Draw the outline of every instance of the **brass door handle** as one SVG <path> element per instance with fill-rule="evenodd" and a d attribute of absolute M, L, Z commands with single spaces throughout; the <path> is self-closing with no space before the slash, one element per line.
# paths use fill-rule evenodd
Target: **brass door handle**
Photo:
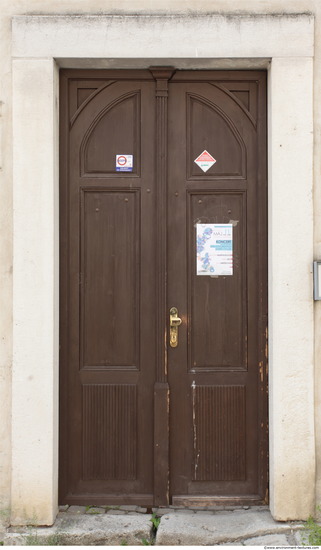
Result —
<path fill-rule="evenodd" d="M 178 311 L 176 307 L 172 307 L 170 310 L 170 346 L 173 347 L 177 347 L 178 343 L 178 328 L 181 324 L 182 322 L 181 318 L 178 317 Z"/>

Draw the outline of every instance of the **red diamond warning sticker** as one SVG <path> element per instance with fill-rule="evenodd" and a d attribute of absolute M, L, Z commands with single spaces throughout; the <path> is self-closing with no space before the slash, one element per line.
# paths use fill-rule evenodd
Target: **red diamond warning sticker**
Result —
<path fill-rule="evenodd" d="M 206 172 L 210 167 L 216 163 L 216 160 L 205 150 L 193 161 L 204 171 L 202 172 Z"/>

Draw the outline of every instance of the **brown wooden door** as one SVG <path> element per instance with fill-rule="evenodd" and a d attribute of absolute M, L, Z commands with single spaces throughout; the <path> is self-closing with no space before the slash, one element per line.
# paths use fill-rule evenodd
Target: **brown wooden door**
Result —
<path fill-rule="evenodd" d="M 125 503 L 154 504 L 229 501 L 263 501 L 266 489 L 266 260 L 265 74 L 261 72 L 190 72 L 156 69 L 149 71 L 63 71 L 61 75 L 61 248 L 60 503 Z M 197 235 L 225 229 L 233 236 L 233 274 L 197 274 Z M 170 347 L 169 311 L 174 305 L 183 321 L 178 330 L 178 347 Z M 202 167 L 193 161 L 206 149 L 216 162 Z"/>
<path fill-rule="evenodd" d="M 266 200 L 265 173 L 265 113 L 264 74 L 234 73 L 204 73 L 197 75 L 182 72 L 175 75 L 169 85 L 168 208 L 168 307 L 175 306 L 183 321 L 179 329 L 178 347 L 169 349 L 168 358 L 169 385 L 171 394 L 170 435 L 171 492 L 175 503 L 206 503 L 218 497 L 233 499 L 261 500 L 266 487 L 264 464 L 260 459 L 265 453 L 266 420 L 260 408 L 266 406 L 264 384 L 266 308 Z M 205 172 L 195 161 L 205 149 L 216 162 L 210 166 L 205 161 Z M 231 236 L 233 255 L 231 267 L 230 254 Z"/>

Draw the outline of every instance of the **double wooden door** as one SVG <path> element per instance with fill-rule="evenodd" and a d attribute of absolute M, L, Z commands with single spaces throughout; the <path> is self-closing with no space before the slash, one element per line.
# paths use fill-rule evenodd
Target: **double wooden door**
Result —
<path fill-rule="evenodd" d="M 84 504 L 136 503 L 144 505 L 238 503 L 263 502 L 267 494 L 267 406 L 266 383 L 267 268 L 266 171 L 266 76 L 264 72 L 175 71 L 172 67 L 137 71 L 61 71 L 61 156 L 60 191 L 61 243 L 60 468 L 60 502 Z"/>

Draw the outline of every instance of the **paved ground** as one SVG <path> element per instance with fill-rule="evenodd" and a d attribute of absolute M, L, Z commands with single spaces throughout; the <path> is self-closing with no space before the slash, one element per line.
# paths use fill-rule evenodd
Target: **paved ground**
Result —
<path fill-rule="evenodd" d="M 297 546 L 302 544 L 301 536 L 302 524 L 298 522 L 277 522 L 273 520 L 267 507 L 236 508 L 218 507 L 210 507 L 202 510 L 191 508 L 187 509 L 170 507 L 166 509 L 152 509 L 153 516 L 160 519 L 151 521 L 152 515 L 147 509 L 135 506 L 100 507 L 62 506 L 54 526 L 39 528 L 29 527 L 8 529 L 4 536 L 4 545 L 111 545 L 181 545 L 186 546 L 197 545 L 276 546 Z M 159 523 L 156 531 L 154 523 Z"/>

